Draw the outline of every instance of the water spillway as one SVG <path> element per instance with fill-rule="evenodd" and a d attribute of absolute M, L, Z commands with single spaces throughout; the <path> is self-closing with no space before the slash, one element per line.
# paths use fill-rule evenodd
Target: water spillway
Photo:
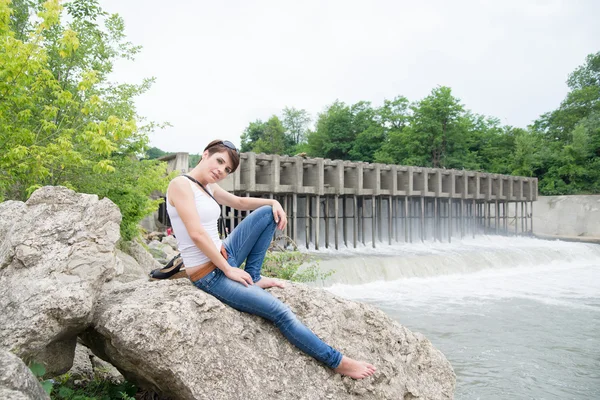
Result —
<path fill-rule="evenodd" d="M 275 198 L 284 206 L 289 222 L 284 233 L 296 243 L 317 249 L 322 248 L 358 247 L 362 244 L 377 247 L 378 243 L 441 241 L 451 242 L 453 238 L 472 237 L 483 234 L 496 234 L 529 235 L 533 230 L 533 203 L 537 198 L 537 179 L 460 170 L 453 170 L 323 159 L 249 153 L 241 153 L 240 168 L 221 183 L 222 187 L 239 196 L 254 196 Z M 187 172 L 187 152 L 162 158 L 169 163 L 168 170 Z M 222 212 L 231 230 L 248 214 L 222 206 Z"/>
<path fill-rule="evenodd" d="M 456 399 L 583 399 L 600 398 L 600 261 L 600 245 L 500 236 L 480 236 L 450 243 L 428 242 L 417 244 L 380 245 L 376 250 L 367 246 L 345 249 L 343 256 L 331 250 L 309 251 L 318 258 L 320 269 L 332 269 L 336 272 L 324 281 L 315 283 L 339 296 L 376 305 L 399 323 L 424 334 L 451 362 L 457 375 Z"/>

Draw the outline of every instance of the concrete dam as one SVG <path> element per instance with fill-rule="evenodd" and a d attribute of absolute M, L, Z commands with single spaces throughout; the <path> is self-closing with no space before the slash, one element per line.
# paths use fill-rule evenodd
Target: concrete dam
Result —
<path fill-rule="evenodd" d="M 374 247 L 379 243 L 407 242 L 431 240 L 451 242 L 453 237 L 473 236 L 483 234 L 530 235 L 533 231 L 533 203 L 537 198 L 537 178 L 521 177 L 452 169 L 430 168 L 275 155 L 241 153 L 240 168 L 219 184 L 225 189 L 239 196 L 267 197 L 277 199 L 283 206 L 288 216 L 288 225 L 283 233 L 299 245 L 318 248 L 356 247 L 360 243 Z M 160 158 L 168 164 L 168 172 L 176 170 L 186 174 L 188 170 L 188 153 L 176 153 Z M 240 223 L 247 213 L 222 206 L 222 213 L 230 230 Z M 169 223 L 165 210 L 161 207 L 159 221 Z"/>

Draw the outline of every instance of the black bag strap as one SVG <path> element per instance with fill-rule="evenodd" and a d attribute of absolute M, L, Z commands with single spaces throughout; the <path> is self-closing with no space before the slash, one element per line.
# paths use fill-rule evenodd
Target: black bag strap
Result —
<path fill-rule="evenodd" d="M 217 205 L 221 206 L 217 200 L 214 197 L 207 189 L 206 187 L 194 178 L 186 174 L 182 175 L 187 178 L 201 187 L 217 204 Z M 222 238 L 226 238 L 227 234 L 224 220 L 222 215 L 220 215 L 218 221 L 218 228 L 220 235 Z"/>

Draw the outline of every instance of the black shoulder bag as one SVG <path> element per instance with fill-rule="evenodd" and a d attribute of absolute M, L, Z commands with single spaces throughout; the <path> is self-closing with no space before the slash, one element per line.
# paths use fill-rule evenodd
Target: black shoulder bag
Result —
<path fill-rule="evenodd" d="M 224 220 L 222 214 L 221 214 L 218 219 L 217 225 L 219 233 L 221 239 L 227 238 L 227 234 Z M 184 174 L 183 176 L 184 176 L 201 187 L 219 206 L 220 207 L 221 206 L 211 193 L 198 181 L 192 177 L 188 175 Z"/>

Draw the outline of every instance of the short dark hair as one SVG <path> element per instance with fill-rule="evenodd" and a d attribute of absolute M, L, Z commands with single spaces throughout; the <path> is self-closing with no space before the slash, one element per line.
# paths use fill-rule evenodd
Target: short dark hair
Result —
<path fill-rule="evenodd" d="M 235 172 L 239 166 L 240 161 L 240 157 L 239 152 L 235 147 L 233 148 L 224 144 L 225 141 L 218 139 L 212 141 L 205 147 L 205 151 L 208 151 L 210 157 L 211 156 L 216 153 L 227 152 L 231 160 L 232 164 L 232 169 L 231 173 Z M 230 141 L 227 143 L 233 145 Z"/>

